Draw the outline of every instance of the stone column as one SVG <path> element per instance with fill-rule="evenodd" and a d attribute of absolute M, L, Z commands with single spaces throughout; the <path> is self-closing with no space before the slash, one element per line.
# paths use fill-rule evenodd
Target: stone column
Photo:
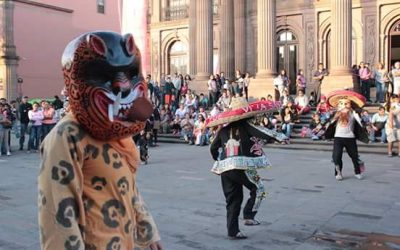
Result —
<path fill-rule="evenodd" d="M 346 75 L 351 74 L 351 67 L 352 45 L 352 0 L 331 0 L 331 27 L 332 41 L 331 65 L 330 75 Z"/>
<path fill-rule="evenodd" d="M 246 42 L 247 38 L 246 33 L 246 20 L 245 15 L 246 9 L 245 0 L 235 0 L 234 13 L 234 37 L 235 43 L 234 41 L 235 49 L 235 70 L 238 69 L 243 73 L 247 70 L 246 67 Z"/>
<path fill-rule="evenodd" d="M 1 37 L 3 37 L 3 42 L 1 43 L 0 54 L 0 97 L 7 98 L 8 101 L 15 100 L 18 96 L 17 75 L 18 57 L 16 53 L 16 48 L 14 44 L 14 24 L 13 20 L 14 8 L 14 4 L 12 0 L 5 0 L 0 3 L 0 9 L 2 12 L 2 28 Z"/>
<path fill-rule="evenodd" d="M 189 7 L 189 58 L 189 73 L 192 77 L 195 74 L 196 70 L 196 19 L 196 0 L 190 0 Z"/>
<path fill-rule="evenodd" d="M 234 34 L 234 15 L 233 0 L 221 0 L 220 11 L 221 28 L 220 43 L 220 71 L 225 72 L 225 76 L 229 79 L 234 79 L 235 63 L 235 58 L 234 60 L 235 52 L 235 38 L 238 40 L 244 39 L 244 37 L 240 37 L 236 34 Z"/>
<path fill-rule="evenodd" d="M 196 63 L 197 61 L 196 69 L 197 73 L 196 80 L 208 80 L 209 76 L 213 71 L 213 19 L 212 4 L 212 0 L 196 0 L 196 11 L 197 15 L 196 28 Z"/>
<path fill-rule="evenodd" d="M 276 0 L 257 0 L 257 61 L 258 69 L 256 77 L 259 78 L 268 78 L 272 77 L 275 73 L 276 61 Z"/>

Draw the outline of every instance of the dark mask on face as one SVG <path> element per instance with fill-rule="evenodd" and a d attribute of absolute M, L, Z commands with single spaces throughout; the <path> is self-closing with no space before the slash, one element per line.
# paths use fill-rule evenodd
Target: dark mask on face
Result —
<path fill-rule="evenodd" d="M 83 34 L 69 43 L 63 53 L 62 62 L 63 72 L 70 105 L 72 111 L 83 128 L 96 138 L 102 140 L 112 140 L 127 137 L 138 132 L 144 128 L 145 122 L 150 116 L 153 110 L 151 103 L 147 98 L 147 88 L 142 77 L 140 53 L 134 42 L 133 36 L 129 34 L 122 36 L 113 32 L 100 31 Z"/>

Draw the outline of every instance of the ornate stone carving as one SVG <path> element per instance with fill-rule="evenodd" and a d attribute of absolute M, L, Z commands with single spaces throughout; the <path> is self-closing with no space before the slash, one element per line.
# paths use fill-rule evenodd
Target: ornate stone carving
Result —
<path fill-rule="evenodd" d="M 307 64 L 306 68 L 307 74 L 307 81 L 308 83 L 312 83 L 312 76 L 314 69 L 315 65 L 314 60 L 315 49 L 314 42 L 315 32 L 314 23 L 311 22 L 306 24 L 306 38 L 307 36 L 306 45 L 306 58 Z"/>
<path fill-rule="evenodd" d="M 373 65 L 376 63 L 375 58 L 375 51 L 376 51 L 375 47 L 376 43 L 375 44 L 376 34 L 376 16 L 366 16 L 365 19 L 366 24 L 365 37 L 365 50 L 364 48 L 366 62 L 368 62 Z"/>
<path fill-rule="evenodd" d="M 153 74 L 155 78 L 157 76 L 159 72 L 158 67 L 159 62 L 158 61 L 158 53 L 159 55 L 158 48 L 158 42 L 155 40 L 153 40 L 152 43 L 152 72 L 153 70 L 152 74 Z"/>

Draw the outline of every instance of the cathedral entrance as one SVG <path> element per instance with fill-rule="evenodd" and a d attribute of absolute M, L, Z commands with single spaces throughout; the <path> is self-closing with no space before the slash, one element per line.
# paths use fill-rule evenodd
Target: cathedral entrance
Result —
<path fill-rule="evenodd" d="M 185 75 L 187 72 L 188 59 L 187 54 L 188 53 L 187 46 L 181 41 L 175 41 L 171 46 L 168 55 L 168 74 L 172 74 L 176 73 Z"/>
<path fill-rule="evenodd" d="M 389 54 L 388 59 L 388 70 L 389 68 L 389 71 L 396 61 L 400 61 L 400 20 L 398 20 L 392 27 L 389 32 L 389 40 L 388 38 L 389 44 L 388 49 Z"/>
<path fill-rule="evenodd" d="M 289 93 L 292 94 L 296 94 L 296 79 L 298 68 L 298 45 L 299 47 L 298 41 L 296 37 L 292 32 L 288 30 L 284 30 L 278 34 L 277 41 L 277 63 L 276 67 L 278 75 L 283 69 L 287 71 L 286 72 L 290 80 Z"/>

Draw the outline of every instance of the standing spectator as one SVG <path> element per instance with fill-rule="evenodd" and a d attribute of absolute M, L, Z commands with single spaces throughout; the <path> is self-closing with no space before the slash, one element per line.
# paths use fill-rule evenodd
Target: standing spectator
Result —
<path fill-rule="evenodd" d="M 399 96 L 397 95 L 393 95 L 392 100 L 393 100 L 393 104 L 391 110 L 390 109 L 388 120 L 385 129 L 386 129 L 388 144 L 388 156 L 391 157 L 393 156 L 393 145 L 396 141 L 398 145 L 398 151 L 397 153 L 400 158 L 400 107 Z"/>
<path fill-rule="evenodd" d="M 56 124 L 55 115 L 55 109 L 46 101 L 44 101 L 43 104 L 43 110 L 42 110 L 44 118 L 43 117 L 42 126 L 42 136 L 41 134 L 42 142 L 46 136 Z"/>
<path fill-rule="evenodd" d="M 352 77 L 354 89 L 355 92 L 360 93 L 361 93 L 360 84 L 359 67 L 358 65 L 354 64 L 352 67 Z"/>
<path fill-rule="evenodd" d="M 297 93 L 300 89 L 301 90 L 304 92 L 302 93 L 306 93 L 306 80 L 304 76 L 304 73 L 302 69 L 301 68 L 298 72 L 296 79 L 296 83 Z"/>
<path fill-rule="evenodd" d="M 171 115 L 170 115 L 164 108 L 160 110 L 160 133 L 165 134 L 171 133 L 170 132 Z"/>
<path fill-rule="evenodd" d="M 370 82 L 371 72 L 364 62 L 361 62 L 360 65 L 359 73 L 361 84 L 361 91 L 362 95 L 366 98 L 367 102 L 371 102 L 370 97 Z"/>
<path fill-rule="evenodd" d="M 161 96 L 160 94 L 161 100 L 161 105 L 165 106 L 165 90 L 166 82 L 167 82 L 165 74 L 161 74 L 160 79 L 160 85 L 159 85 Z"/>
<path fill-rule="evenodd" d="M 29 154 L 31 150 L 33 150 L 37 152 L 40 142 L 42 127 L 42 122 L 44 118 L 43 113 L 39 108 L 39 103 L 35 102 L 32 106 L 32 110 L 28 110 L 28 116 L 31 124 L 30 135 L 28 145 L 28 152 Z"/>
<path fill-rule="evenodd" d="M 10 150 L 10 146 L 8 142 L 10 133 L 9 132 L 12 126 L 12 121 L 8 118 L 7 111 L 6 112 L 3 104 L 0 104 L 0 147 L 4 146 L 7 156 L 10 156 L 11 154 Z M 0 157 L 2 154 L 2 150 L 0 150 Z"/>
<path fill-rule="evenodd" d="M 149 74 L 148 74 L 145 79 L 145 82 L 147 86 L 148 92 L 148 96 L 151 101 L 153 101 L 154 93 L 154 83 L 151 79 L 151 75 Z"/>
<path fill-rule="evenodd" d="M 207 83 L 207 86 L 209 94 L 209 104 L 210 106 L 214 105 L 217 101 L 217 91 L 218 93 L 217 84 L 214 75 L 211 74 Z"/>
<path fill-rule="evenodd" d="M 375 142 L 376 134 L 379 133 L 381 134 L 381 143 L 386 143 L 386 132 L 385 127 L 388 117 L 388 116 L 385 111 L 385 108 L 383 107 L 379 107 L 379 109 L 378 113 L 375 113 L 372 118 L 371 120 L 371 124 L 370 139 L 371 142 Z"/>
<path fill-rule="evenodd" d="M 388 76 L 388 72 L 384 69 L 384 66 L 381 62 L 377 63 L 376 68 L 373 75 L 375 79 L 376 93 L 376 99 L 375 103 L 384 103 L 384 99 L 386 91 L 387 91 L 386 86 L 386 85 L 389 80 Z"/>
<path fill-rule="evenodd" d="M 169 75 L 166 79 L 165 85 L 164 88 L 164 92 L 163 92 L 165 104 L 170 105 L 172 104 L 173 100 L 172 101 L 174 94 L 174 86 L 171 80 L 170 76 Z"/>
<path fill-rule="evenodd" d="M 175 73 L 175 76 L 173 80 L 174 90 L 175 102 L 175 106 L 177 106 L 180 100 L 181 93 L 180 92 L 182 86 L 184 81 L 183 76 L 184 75 L 180 74 L 179 75 Z"/>
<path fill-rule="evenodd" d="M 153 139 L 154 144 L 152 145 L 157 146 L 158 144 L 158 132 L 160 128 L 161 118 L 160 113 L 158 108 L 154 103 L 153 108 L 154 108 L 152 116 L 153 124 L 153 130 L 152 132 L 154 140 Z"/>
<path fill-rule="evenodd" d="M 275 96 L 275 100 L 278 101 L 279 101 L 285 90 L 288 90 L 288 88 L 290 81 L 284 69 L 282 69 L 280 73 L 274 80 L 273 85 L 274 83 L 275 88 L 278 92 L 278 95 Z"/>
<path fill-rule="evenodd" d="M 28 125 L 30 121 L 28 115 L 28 113 L 31 109 L 32 111 L 32 106 L 28 101 L 28 96 L 24 96 L 21 101 L 21 103 L 19 106 L 19 110 L 18 115 L 19 113 L 20 127 L 20 133 L 19 146 L 19 150 L 23 150 L 24 146 L 25 138 L 25 136 L 28 131 Z"/>
<path fill-rule="evenodd" d="M 236 78 L 237 86 L 237 94 L 239 94 L 239 96 L 243 96 L 244 90 L 244 75 L 239 75 L 237 79 Z"/>
<path fill-rule="evenodd" d="M 248 101 L 248 92 L 250 84 L 250 79 L 251 81 L 250 74 L 249 72 L 246 72 L 244 80 L 244 92 L 246 100 Z"/>
<path fill-rule="evenodd" d="M 319 103 L 321 94 L 321 86 L 323 82 L 324 77 L 328 75 L 328 72 L 324 67 L 322 63 L 319 63 L 318 65 L 318 69 L 314 72 L 313 77 L 314 85 L 315 103 Z"/>
<path fill-rule="evenodd" d="M 58 110 L 63 108 L 63 101 L 57 96 L 59 95 L 55 95 L 54 98 L 54 102 L 53 100 L 52 104 L 55 110 Z"/>
<path fill-rule="evenodd" d="M 393 87 L 392 94 L 396 95 L 400 95 L 400 63 L 398 60 L 396 63 L 395 61 L 394 68 L 391 70 L 390 75 L 393 85 L 392 85 Z"/>

